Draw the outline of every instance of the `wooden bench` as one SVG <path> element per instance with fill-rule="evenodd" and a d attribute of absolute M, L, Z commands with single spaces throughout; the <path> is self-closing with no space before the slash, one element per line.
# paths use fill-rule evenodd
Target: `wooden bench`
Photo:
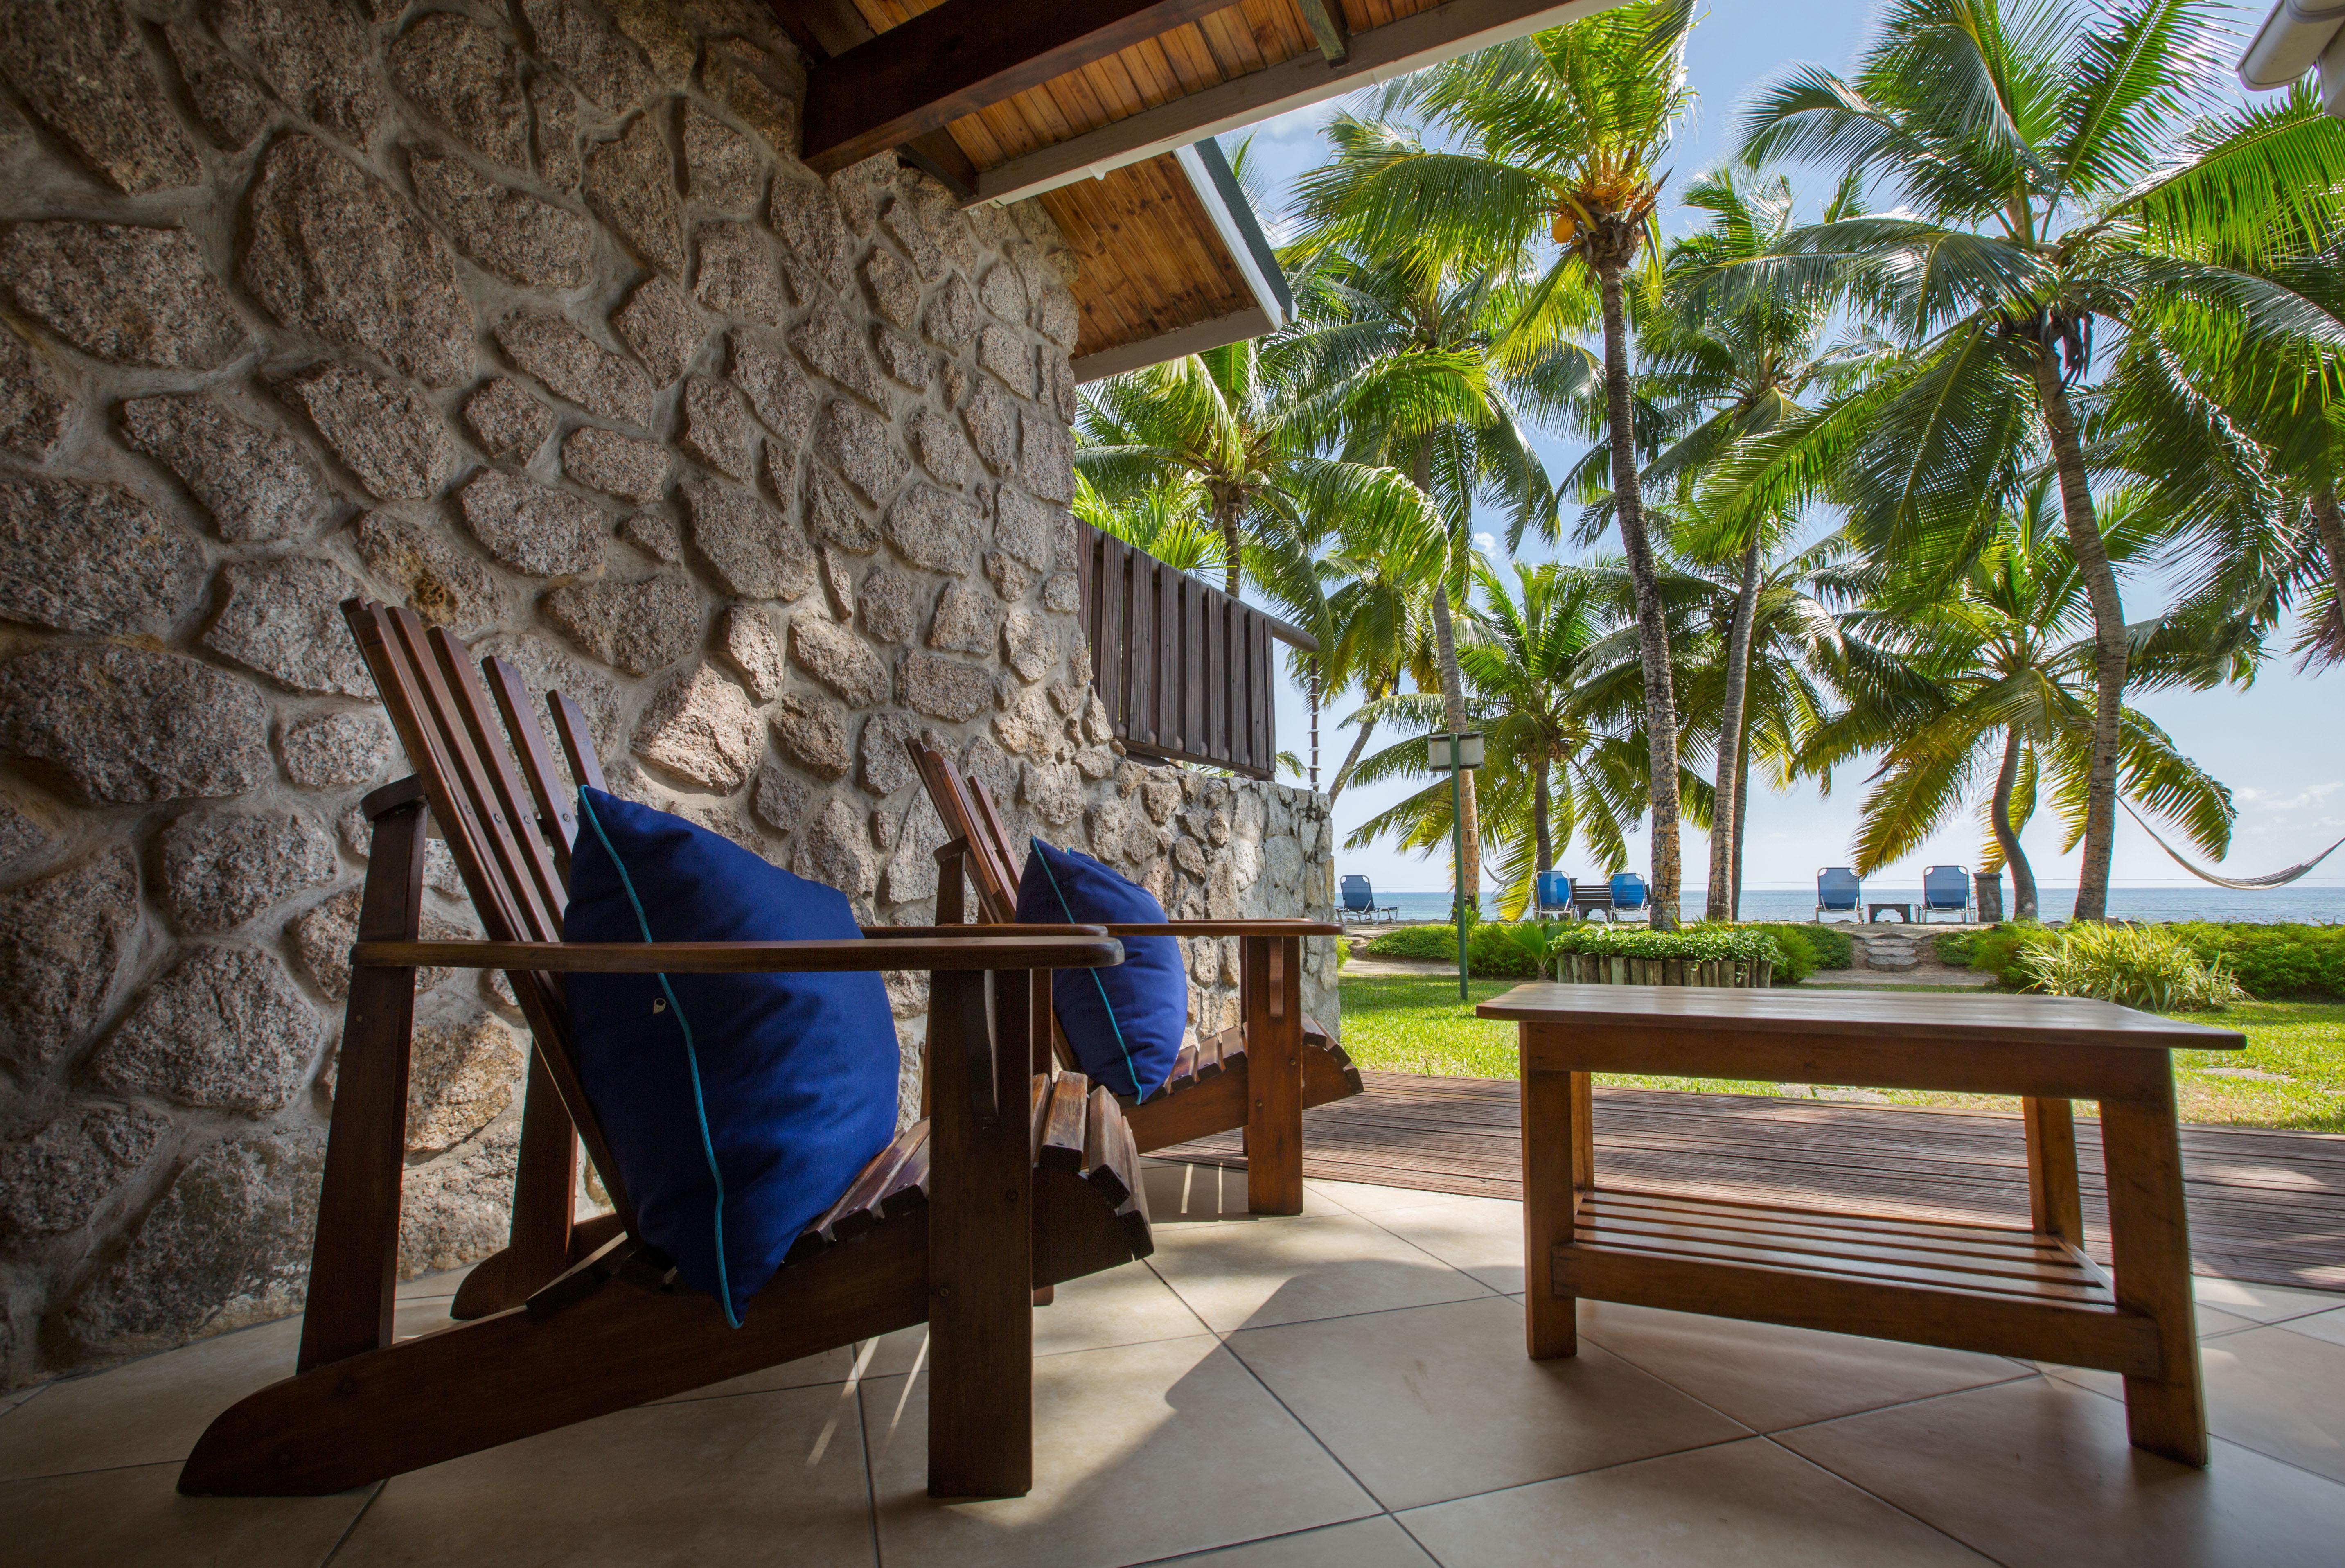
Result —
<path fill-rule="evenodd" d="M 1519 1023 L 1528 1350 L 1534 1359 L 1575 1354 L 1579 1296 L 2065 1363 L 2123 1373 L 2129 1433 L 2135 1445 L 2194 1466 L 2208 1460 L 2170 1050 L 2244 1048 L 2243 1035 L 2076 998 L 1528 984 L 1477 1007 L 1477 1015 Z M 2033 1215 L 2028 1228 L 1917 1220 L 1599 1185 L 1595 1169 L 1589 1074 L 1595 1071 L 2021 1095 Z M 2071 1100 L 2099 1102 L 2114 1261 L 2107 1271 L 2085 1253 Z"/>

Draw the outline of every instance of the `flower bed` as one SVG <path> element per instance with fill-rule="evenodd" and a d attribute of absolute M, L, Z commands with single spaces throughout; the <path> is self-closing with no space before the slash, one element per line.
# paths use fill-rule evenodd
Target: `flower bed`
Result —
<path fill-rule="evenodd" d="M 1699 925 L 1673 932 L 1582 926 L 1568 927 L 1556 936 L 1549 949 L 1558 980 L 1587 983 L 1763 988 L 1771 985 L 1775 968 L 1785 961 L 1783 952 L 1772 938 L 1759 932 Z"/>

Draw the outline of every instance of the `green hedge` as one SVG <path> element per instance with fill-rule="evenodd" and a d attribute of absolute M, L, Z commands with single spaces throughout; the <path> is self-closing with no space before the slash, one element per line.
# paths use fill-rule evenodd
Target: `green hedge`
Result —
<path fill-rule="evenodd" d="M 1769 932 L 1719 924 L 1696 923 L 1670 932 L 1645 928 L 1580 923 L 1562 927 L 1551 942 L 1550 952 L 1655 959 L 1673 959 L 1696 962 L 1727 960 L 1771 962 L 1780 969 L 1787 967 L 1787 956 L 1782 945 Z"/>
<path fill-rule="evenodd" d="M 1536 978 L 1552 923 L 1482 921 L 1468 928 L 1468 972 L 1475 978 Z M 1447 924 L 1407 927 L 1381 933 L 1367 942 L 1369 955 L 1455 963 L 1457 950 L 1456 927 Z"/>
<path fill-rule="evenodd" d="M 2167 928 L 2186 942 L 2201 960 L 2220 960 L 2249 995 L 2264 1000 L 2292 998 L 2345 998 L 2345 926 L 2197 922 L 2180 922 Z"/>
<path fill-rule="evenodd" d="M 2345 927 L 2255 923 L 2180 922 L 2158 928 L 2187 942 L 2198 958 L 2209 962 L 2219 960 L 2250 995 L 2260 1000 L 2345 998 Z M 2056 945 L 2056 934 L 2041 926 L 2006 922 L 1985 932 L 1940 937 L 1939 949 L 1943 960 L 1994 974 L 2005 984 L 2021 988 L 2030 981 L 2018 962 L 2025 952 Z"/>

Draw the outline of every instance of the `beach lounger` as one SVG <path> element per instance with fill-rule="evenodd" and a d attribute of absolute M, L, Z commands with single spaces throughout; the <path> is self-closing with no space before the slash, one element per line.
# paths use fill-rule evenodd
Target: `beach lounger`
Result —
<path fill-rule="evenodd" d="M 1821 921 L 1828 912 L 1841 912 L 1861 921 L 1863 912 L 1861 907 L 1862 887 L 1861 881 L 1852 868 L 1823 868 L 1818 871 L 1815 919 Z"/>
<path fill-rule="evenodd" d="M 1340 879 L 1344 911 L 1346 915 L 1356 916 L 1366 921 L 1398 921 L 1398 906 L 1380 906 L 1376 903 L 1369 878 L 1360 875 L 1345 875 Z"/>
<path fill-rule="evenodd" d="M 1966 868 L 1956 866 L 1930 866 L 1924 869 L 1923 898 L 1920 906 L 1921 918 L 1925 923 L 1933 913 L 1952 913 L 1957 920 L 1967 921 L 1971 918 L 1971 900 L 1972 880 Z"/>

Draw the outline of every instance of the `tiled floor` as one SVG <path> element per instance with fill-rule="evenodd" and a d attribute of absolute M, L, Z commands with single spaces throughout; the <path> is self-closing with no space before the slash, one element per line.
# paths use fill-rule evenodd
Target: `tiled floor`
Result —
<path fill-rule="evenodd" d="M 1464 1568 L 1470 1564 L 2127 1564 L 2335 1565 L 2345 1532 L 2345 1297 L 2199 1280 L 2215 1461 L 2201 1473 L 2130 1451 L 2109 1379 L 2005 1359 L 1609 1305 L 1583 1304 L 1579 1358 L 1535 1365 L 1522 1356 L 1518 1208 L 1492 1200 L 1315 1182 L 1304 1217 L 1255 1221 L 1244 1215 L 1244 1174 L 1161 1164 L 1149 1173 L 1158 1247 L 1152 1260 L 1065 1287 L 1036 1319 L 1036 1490 L 1023 1500 L 939 1504 L 925 1497 L 925 1339 L 913 1329 L 330 1498 L 296 1501 L 187 1500 L 173 1492 L 178 1461 L 219 1407 L 290 1369 L 297 1326 L 273 1323 L 39 1391 L 0 1412 L 0 1564 L 222 1563 L 254 1568 L 442 1563 L 985 1565 L 1088 1568 L 1177 1559 L 1224 1568 Z M 452 1278 L 407 1287 L 401 1327 L 420 1333 L 443 1316 Z"/>

